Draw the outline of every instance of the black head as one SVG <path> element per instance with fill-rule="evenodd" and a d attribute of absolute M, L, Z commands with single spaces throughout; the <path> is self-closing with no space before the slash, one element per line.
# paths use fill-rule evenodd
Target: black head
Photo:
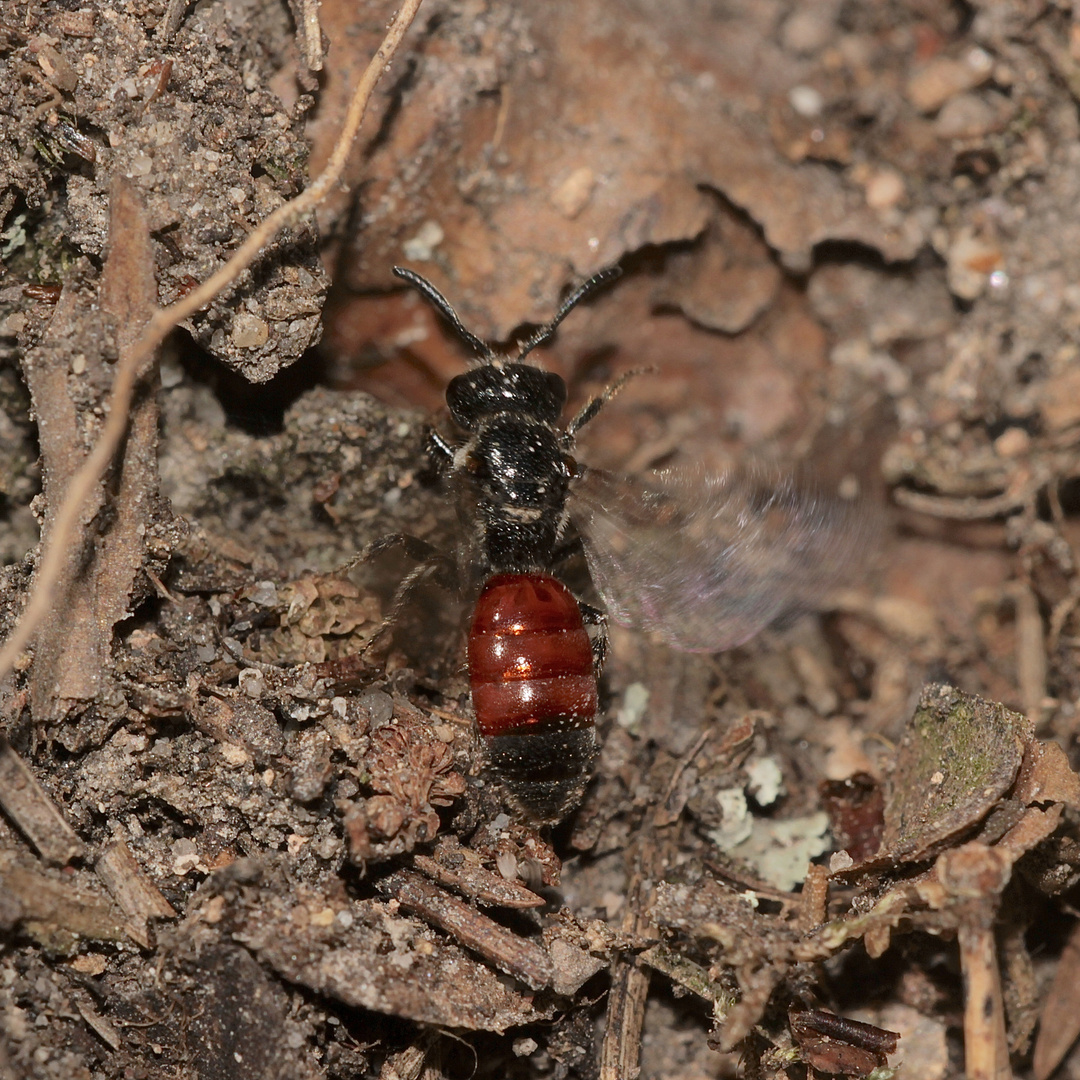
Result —
<path fill-rule="evenodd" d="M 464 429 L 472 431 L 485 419 L 498 414 L 510 412 L 524 414 L 546 423 L 557 422 L 567 401 L 566 383 L 559 375 L 529 365 L 517 363 L 490 363 L 457 376 L 447 385 L 446 400 L 452 418 Z"/>

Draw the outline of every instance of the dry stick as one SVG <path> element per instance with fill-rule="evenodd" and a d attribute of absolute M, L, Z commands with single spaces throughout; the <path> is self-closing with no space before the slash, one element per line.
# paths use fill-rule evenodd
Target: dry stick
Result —
<path fill-rule="evenodd" d="M 630 1080 L 640 1075 L 641 1042 L 646 1002 L 650 980 L 650 971 L 638 957 L 622 956 L 612 965 L 612 981 L 607 1010 L 607 1026 L 601 1045 L 599 1075 L 600 1080 Z M 666 864 L 668 851 L 660 851 L 661 836 L 670 842 L 671 830 L 656 830 L 648 822 L 639 834 L 633 849 L 630 880 L 626 889 L 626 908 L 622 922 L 622 931 L 633 934 L 653 933 L 644 911 L 661 867 Z"/>
<path fill-rule="evenodd" d="M 174 327 L 215 298 L 240 275 L 280 231 L 310 213 L 339 181 L 375 86 L 392 58 L 421 5 L 421 0 L 404 0 L 384 39 L 351 97 L 340 134 L 326 165 L 314 182 L 292 201 L 283 205 L 256 227 L 225 265 L 205 282 L 167 308 L 158 310 L 131 351 L 118 363 L 106 420 L 97 443 L 69 484 L 41 558 L 32 593 L 19 621 L 0 653 L 0 679 L 13 668 L 15 661 L 52 605 L 54 588 L 62 572 L 72 532 L 90 494 L 112 460 L 126 430 L 133 390 L 143 365 Z"/>

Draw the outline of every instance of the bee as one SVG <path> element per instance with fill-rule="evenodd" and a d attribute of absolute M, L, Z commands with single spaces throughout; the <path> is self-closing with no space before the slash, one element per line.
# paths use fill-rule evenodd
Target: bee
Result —
<path fill-rule="evenodd" d="M 867 542 L 867 519 L 860 509 L 759 465 L 716 475 L 698 469 L 631 478 L 585 467 L 574 458 L 575 438 L 630 377 L 626 375 L 563 422 L 568 390 L 562 377 L 525 361 L 533 350 L 549 341 L 573 308 L 620 275 L 618 267 L 602 270 L 571 292 L 551 321 L 527 338 L 513 357 L 501 356 L 468 329 L 436 287 L 414 271 L 395 266 L 394 273 L 421 292 L 474 354 L 474 366 L 448 383 L 446 403 L 456 434 L 431 433 L 428 447 L 434 467 L 455 487 L 471 544 L 467 557 L 479 587 L 467 643 L 469 680 L 478 729 L 486 745 L 489 764 L 517 804 L 536 822 L 557 822 L 580 801 L 597 757 L 598 680 L 606 651 L 606 619 L 657 634 L 678 649 L 713 653 L 739 645 L 789 610 L 811 606 L 841 580 Z M 560 576 L 569 554 L 580 549 L 607 614 L 576 598 Z"/>

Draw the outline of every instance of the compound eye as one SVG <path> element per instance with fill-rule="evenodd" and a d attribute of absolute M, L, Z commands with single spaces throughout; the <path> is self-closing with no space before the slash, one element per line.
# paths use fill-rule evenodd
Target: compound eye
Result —
<path fill-rule="evenodd" d="M 553 403 L 557 408 L 556 418 L 560 415 L 567 401 L 567 391 L 566 384 L 562 377 L 555 373 L 544 371 L 544 375 L 547 391 L 550 395 Z"/>
<path fill-rule="evenodd" d="M 453 378 L 447 386 L 446 395 L 447 406 L 455 422 L 467 430 L 474 430 L 478 418 L 477 395 L 473 383 L 473 372 L 467 372 Z"/>

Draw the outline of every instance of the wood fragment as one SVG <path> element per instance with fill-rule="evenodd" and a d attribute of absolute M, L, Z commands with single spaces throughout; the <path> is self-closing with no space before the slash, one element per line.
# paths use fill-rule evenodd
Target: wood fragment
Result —
<path fill-rule="evenodd" d="M 127 438 L 112 483 L 100 482 L 80 521 L 80 533 L 71 540 L 56 602 L 44 620 L 37 637 L 30 683 L 31 708 L 38 719 L 62 720 L 75 708 L 98 697 L 108 676 L 113 625 L 130 613 L 131 601 L 157 501 L 157 452 L 158 412 L 155 395 L 146 393 L 132 405 Z M 114 380 L 104 346 L 108 334 L 86 313 L 86 298 L 65 287 L 45 341 L 25 357 L 24 368 L 38 421 L 47 508 L 42 533 L 45 544 L 53 537 L 60 507 L 74 477 L 88 458 L 87 446 L 94 433 L 94 409 L 77 403 L 77 397 Z M 110 194 L 109 249 L 97 298 L 102 312 L 114 322 L 120 362 L 124 362 L 156 305 L 155 265 L 144 207 L 133 184 L 117 176 Z M 83 376 L 71 380 L 72 342 L 78 343 Z M 146 374 L 145 365 L 134 374 L 138 379 Z"/>
<path fill-rule="evenodd" d="M 1042 618 L 1039 609 L 1039 602 L 1032 588 L 1024 582 L 1014 582 L 1009 590 L 1014 602 L 1016 617 L 1017 669 L 1018 687 L 1023 711 L 1032 725 L 1038 726 L 1042 713 L 1042 703 L 1046 696 L 1046 685 L 1048 665 Z"/>
<path fill-rule="evenodd" d="M 537 1005 L 533 992 L 521 991 L 452 942 L 441 941 L 423 922 L 405 915 L 399 905 L 373 901 L 359 901 L 348 907 L 353 919 L 347 928 L 336 919 L 328 926 L 304 920 L 303 914 L 328 908 L 336 901 L 307 891 L 301 904 L 295 895 L 251 889 L 227 908 L 234 937 L 285 979 L 346 1004 L 440 1027 L 497 1032 L 551 1018 L 554 1009 Z"/>
<path fill-rule="evenodd" d="M 814 1072 L 855 1077 L 867 1076 L 876 1069 L 886 1067 L 888 1054 L 895 1053 L 900 1034 L 893 1031 L 846 1018 L 822 1009 L 797 1010 L 793 1007 L 789 1012 L 789 1026 L 803 1058 Z"/>
<path fill-rule="evenodd" d="M 1003 997 L 995 937 L 995 924 L 1001 894 L 1010 878 L 1012 863 L 1018 853 L 1000 845 L 990 847 L 975 840 L 941 853 L 936 862 L 933 881 L 928 880 L 922 894 L 932 907 L 955 912 L 965 998 L 964 1025 L 965 1067 L 967 1080 L 1008 1080 L 1011 1076 Z M 1042 812 L 1029 809 L 1028 815 Z"/>
<path fill-rule="evenodd" d="M 71 948 L 80 937 L 120 942 L 126 935 L 120 912 L 102 895 L 98 895 L 87 882 L 61 881 L 32 866 L 9 857 L 0 860 L 0 892 L 15 900 L 20 909 L 20 921 L 27 932 L 48 947 L 61 951 Z"/>
<path fill-rule="evenodd" d="M 811 863 L 808 869 L 802 888 L 800 909 L 798 917 L 801 926 L 808 931 L 824 923 L 827 916 L 827 910 L 829 879 L 829 872 L 826 867 Z"/>
<path fill-rule="evenodd" d="M 986 520 L 1021 510 L 1033 500 L 1038 485 L 1015 492 L 1009 492 L 986 498 L 960 498 L 931 495 L 898 487 L 893 493 L 895 501 L 902 506 L 933 517 L 961 521 Z"/>
<path fill-rule="evenodd" d="M 632 1080 L 640 1075 L 641 1040 L 646 1000 L 650 982 L 648 970 L 637 958 L 623 957 L 612 966 L 612 982 L 607 1013 L 607 1025 L 601 1051 L 600 1080 Z"/>
<path fill-rule="evenodd" d="M 424 1050 L 417 1046 L 411 1046 L 387 1059 L 380 1070 L 379 1080 L 417 1080 L 424 1068 L 426 1054 Z"/>
<path fill-rule="evenodd" d="M 117 841 L 105 848 L 95 866 L 95 871 L 115 901 L 127 915 L 141 919 L 160 918 L 175 918 L 177 913 L 137 861 L 124 841 Z"/>
<path fill-rule="evenodd" d="M 190 4 L 190 0 L 167 0 L 165 10 L 158 24 L 158 35 L 164 43 L 168 43 L 179 27 Z"/>
<path fill-rule="evenodd" d="M 306 66 L 310 72 L 321 71 L 323 66 L 323 35 L 318 13 L 318 0 L 288 0 L 296 28 L 296 37 Z"/>
<path fill-rule="evenodd" d="M 623 955 L 612 964 L 605 1032 L 601 1046 L 599 1080 L 632 1080 L 640 1075 L 641 1041 L 646 1001 L 650 980 L 650 970 L 640 957 Z M 632 849 L 632 870 L 626 893 L 626 905 L 622 922 L 622 930 L 631 934 L 642 934 L 654 929 L 646 922 L 644 914 L 648 907 L 659 868 L 665 864 L 656 832 L 648 825 L 639 835 Z"/>
<path fill-rule="evenodd" d="M 640 954 L 641 961 L 712 1004 L 714 1008 L 714 1018 L 721 1022 L 735 1002 L 730 991 L 710 977 L 706 969 L 666 945 L 658 944 L 647 949 Z"/>
<path fill-rule="evenodd" d="M 679 762 L 664 795 L 654 813 L 654 826 L 659 827 L 670 825 L 680 817 L 689 795 L 687 790 L 675 791 L 687 768 L 693 761 L 713 732 L 713 727 L 706 727 L 690 749 Z"/>
<path fill-rule="evenodd" d="M 427 1032 L 411 1045 L 400 1051 L 389 1056 L 384 1062 L 379 1073 L 379 1080 L 419 1080 L 427 1065 L 429 1053 L 436 1044 L 437 1036 L 431 1032 Z"/>
<path fill-rule="evenodd" d="M 506 929 L 463 901 L 442 891 L 419 875 L 409 871 L 399 871 L 379 883 L 379 890 L 425 921 L 447 932 L 462 945 L 474 951 L 505 973 L 513 976 L 534 990 L 550 986 L 555 974 L 551 958 L 544 949 Z"/>
<path fill-rule="evenodd" d="M 46 862 L 63 865 L 84 854 L 85 846 L 6 738 L 0 734 L 0 805 Z"/>
<path fill-rule="evenodd" d="M 461 846 L 456 837 L 452 836 L 440 837 L 431 856 L 414 855 L 413 862 L 416 868 L 442 885 L 454 888 L 481 904 L 519 909 L 544 906 L 546 901 L 520 883 L 508 880 L 484 867 L 476 853 Z"/>
<path fill-rule="evenodd" d="M 86 995 L 79 994 L 75 998 L 75 1006 L 86 1023 L 111 1050 L 117 1051 L 121 1048 L 123 1040 L 121 1035 L 108 1019 L 102 1016 L 93 1006 Z"/>

